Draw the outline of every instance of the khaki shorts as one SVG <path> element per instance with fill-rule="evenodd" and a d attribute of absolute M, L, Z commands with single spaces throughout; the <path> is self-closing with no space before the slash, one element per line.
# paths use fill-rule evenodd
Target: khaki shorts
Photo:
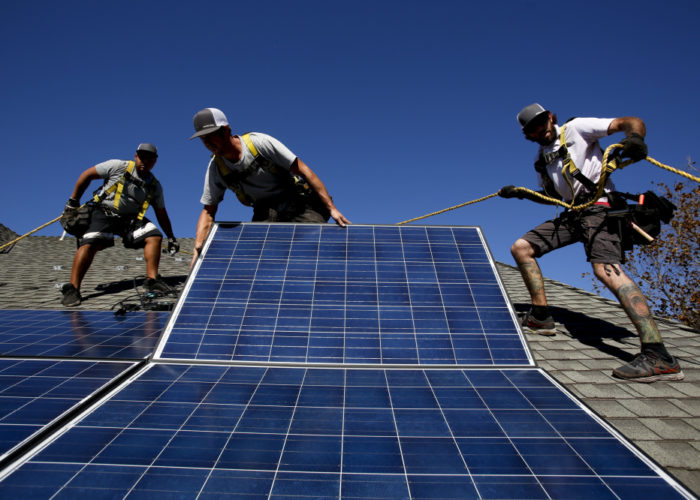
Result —
<path fill-rule="evenodd" d="M 615 231 L 610 230 L 607 215 L 607 208 L 603 206 L 594 206 L 579 212 L 567 211 L 557 218 L 545 222 L 525 234 L 522 238 L 529 242 L 536 250 L 536 257 L 542 256 L 552 251 L 577 242 L 583 242 L 587 260 L 592 263 L 619 264 L 624 261 L 619 234 Z"/>

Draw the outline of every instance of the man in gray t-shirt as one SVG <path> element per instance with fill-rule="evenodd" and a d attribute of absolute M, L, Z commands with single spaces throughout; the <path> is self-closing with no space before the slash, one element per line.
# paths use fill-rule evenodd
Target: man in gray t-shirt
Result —
<path fill-rule="evenodd" d="M 227 189 L 231 189 L 242 203 L 253 208 L 253 222 L 282 222 L 325 223 L 331 216 L 339 226 L 344 226 L 350 223 L 335 206 L 323 183 L 309 167 L 283 144 L 273 137 L 260 133 L 249 133 L 241 136 L 232 135 L 226 116 L 217 108 L 205 108 L 194 115 L 194 127 L 196 132 L 190 139 L 199 137 L 207 149 L 214 154 L 208 165 L 201 202 L 204 206 L 198 221 L 193 262 L 197 257 L 208 234 L 218 207 Z"/>
<path fill-rule="evenodd" d="M 62 303 L 66 306 L 77 306 L 81 303 L 80 285 L 97 252 L 114 245 L 114 234 L 120 235 L 126 248 L 143 248 L 146 265 L 146 288 L 150 291 L 164 293 L 170 291 L 170 287 L 158 277 L 162 235 L 158 228 L 144 216 L 146 209 L 152 204 L 159 223 L 169 239 L 168 252 L 175 254 L 179 249 L 179 245 L 173 234 L 172 227 L 165 205 L 162 186 L 150 172 L 158 158 L 156 146 L 143 142 L 138 147 L 133 161 L 109 160 L 98 164 L 86 170 L 79 176 L 64 211 L 64 219 L 74 218 L 82 196 L 92 180 L 104 179 L 104 184 L 96 195 L 97 200 L 90 214 L 86 231 L 78 237 L 78 249 L 74 257 L 70 283 L 65 284 L 62 289 L 63 296 Z"/>

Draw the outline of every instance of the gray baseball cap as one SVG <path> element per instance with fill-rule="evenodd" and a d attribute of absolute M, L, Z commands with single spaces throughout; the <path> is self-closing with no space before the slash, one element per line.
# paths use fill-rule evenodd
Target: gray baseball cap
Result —
<path fill-rule="evenodd" d="M 156 146 L 150 143 L 140 143 L 137 148 L 136 152 L 141 152 L 141 151 L 150 153 L 156 156 L 158 156 L 158 152 Z"/>
<path fill-rule="evenodd" d="M 529 105 L 524 108 L 518 113 L 517 118 L 523 130 L 534 120 L 540 116 L 544 113 L 550 112 L 544 108 L 538 103 L 534 103 Z"/>
<path fill-rule="evenodd" d="M 222 111 L 216 108 L 204 108 L 194 115 L 193 122 L 196 133 L 189 138 L 191 139 L 214 132 L 220 129 L 221 127 L 230 125 L 229 124 L 226 117 Z"/>

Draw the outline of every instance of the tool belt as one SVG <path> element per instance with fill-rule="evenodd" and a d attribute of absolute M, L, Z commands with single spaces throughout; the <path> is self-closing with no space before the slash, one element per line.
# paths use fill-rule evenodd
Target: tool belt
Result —
<path fill-rule="evenodd" d="M 95 209 L 95 203 L 89 202 L 75 209 L 67 207 L 64 211 L 60 219 L 60 223 L 66 232 L 78 238 L 82 237 L 88 229 L 90 223 L 92 211 Z"/>
<path fill-rule="evenodd" d="M 660 233 L 662 222 L 667 224 L 671 221 L 677 208 L 673 203 L 664 197 L 656 195 L 653 191 L 648 191 L 641 195 L 633 195 L 628 193 L 612 192 L 615 203 L 608 212 L 609 231 L 618 233 L 620 237 L 623 251 L 632 249 L 634 245 L 647 245 L 653 242 Z M 628 204 L 626 200 L 638 200 L 636 204 Z"/>

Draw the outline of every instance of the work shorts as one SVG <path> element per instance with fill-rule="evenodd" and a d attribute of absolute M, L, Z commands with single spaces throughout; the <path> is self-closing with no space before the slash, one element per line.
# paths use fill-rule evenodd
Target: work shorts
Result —
<path fill-rule="evenodd" d="M 607 208 L 599 205 L 590 207 L 581 211 L 565 211 L 561 216 L 543 223 L 525 234 L 522 238 L 530 243 L 536 251 L 535 257 L 540 257 L 552 251 L 577 242 L 583 242 L 587 260 L 592 263 L 619 264 L 623 261 L 623 254 L 619 234 L 615 231 L 610 230 L 607 217 Z"/>
<path fill-rule="evenodd" d="M 139 220 L 132 218 L 126 218 L 107 214 L 97 206 L 92 212 L 89 227 L 83 236 L 79 238 L 78 245 L 81 246 L 87 244 L 98 245 L 103 248 L 107 248 L 114 245 L 114 236 L 117 235 L 121 237 L 125 248 L 144 248 L 146 239 L 153 236 L 158 236 L 162 238 L 162 234 L 155 225 L 146 218 Z"/>

